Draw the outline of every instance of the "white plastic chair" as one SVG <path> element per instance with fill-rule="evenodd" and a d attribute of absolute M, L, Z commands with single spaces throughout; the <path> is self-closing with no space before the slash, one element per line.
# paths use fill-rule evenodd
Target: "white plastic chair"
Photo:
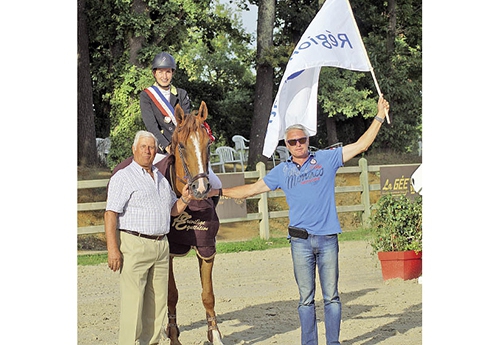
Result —
<path fill-rule="evenodd" d="M 235 148 L 236 150 L 249 149 L 249 147 L 244 144 L 249 142 L 249 140 L 240 135 L 234 135 L 232 138 L 232 139 L 235 144 Z"/>
<path fill-rule="evenodd" d="M 213 167 L 218 167 L 218 172 L 220 173 L 224 173 L 225 171 L 224 163 L 221 159 L 219 155 L 220 154 L 214 153 L 216 152 L 211 152 L 210 155 L 210 166 L 213 170 Z"/>
<path fill-rule="evenodd" d="M 211 166 L 220 165 L 222 172 L 225 173 L 225 164 L 233 164 L 233 171 L 236 172 L 236 165 L 239 164 L 241 165 L 242 173 L 244 170 L 244 163 L 242 157 L 239 152 L 237 152 L 234 148 L 226 146 L 221 146 L 216 149 L 215 152 L 219 157 L 219 163 L 211 163 Z"/>
<path fill-rule="evenodd" d="M 247 162 L 248 158 L 248 153 L 249 147 L 245 145 L 247 144 L 245 143 L 249 143 L 249 140 L 240 135 L 234 135 L 232 138 L 233 143 L 234 141 L 236 151 L 240 152 L 244 161 Z"/>
<path fill-rule="evenodd" d="M 273 165 L 276 166 L 276 157 L 279 161 L 279 163 L 284 162 L 289 158 L 290 154 L 288 150 L 285 146 L 277 146 L 275 151 L 273 155 Z"/>
<path fill-rule="evenodd" d="M 96 138 L 96 144 L 98 156 L 101 163 L 106 164 L 107 162 L 107 157 L 110 151 L 111 145 L 111 141 L 109 137 L 105 138 Z"/>

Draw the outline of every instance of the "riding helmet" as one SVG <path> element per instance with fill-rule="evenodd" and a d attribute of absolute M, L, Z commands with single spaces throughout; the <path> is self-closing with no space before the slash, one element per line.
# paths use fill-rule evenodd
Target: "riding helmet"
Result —
<path fill-rule="evenodd" d="M 172 55 L 169 54 L 165 52 L 161 52 L 154 57 L 152 65 L 152 69 L 153 71 L 158 68 L 170 68 L 174 70 L 176 69 L 176 64 L 175 60 Z"/>

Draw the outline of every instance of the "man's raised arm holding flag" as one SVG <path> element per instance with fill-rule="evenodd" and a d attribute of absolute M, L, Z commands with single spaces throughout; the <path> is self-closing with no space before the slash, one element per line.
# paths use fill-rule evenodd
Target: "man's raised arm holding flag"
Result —
<path fill-rule="evenodd" d="M 365 132 L 356 142 L 348 145 L 344 146 L 343 151 L 343 162 L 346 162 L 360 153 L 365 152 L 373 142 L 378 133 L 381 126 L 385 120 L 385 118 L 389 111 L 389 104 L 383 97 L 381 94 L 378 101 L 378 112 L 369 128 Z"/>
<path fill-rule="evenodd" d="M 263 156 L 271 157 L 280 139 L 284 138 L 284 129 L 293 124 L 299 123 L 308 129 L 311 136 L 316 135 L 317 123 L 317 94 L 320 71 L 323 66 L 328 66 L 363 72 L 371 72 L 379 97 L 383 96 L 381 92 L 358 29 L 348 0 L 326 0 L 322 7 L 303 34 L 289 60 L 282 78 L 270 115 L 263 147 Z M 389 122 L 389 116 L 387 112 L 383 118 Z"/>
<path fill-rule="evenodd" d="M 294 274 L 299 294 L 298 312 L 301 326 L 301 344 L 318 345 L 317 319 L 314 298 L 316 291 L 315 273 L 317 269 L 321 283 L 324 306 L 324 319 L 327 344 L 340 344 L 339 338 L 341 319 L 341 303 L 338 291 L 338 235 L 341 230 L 336 208 L 335 193 L 335 179 L 338 168 L 355 156 L 368 149 L 373 142 L 389 110 L 389 103 L 381 96 L 378 102 L 378 112 L 372 124 L 356 142 L 342 147 L 329 150 L 319 150 L 313 153 L 309 149 L 309 130 L 301 124 L 290 125 L 285 130 L 285 143 L 292 156 L 288 160 L 277 165 L 265 176 L 254 183 L 222 189 L 220 196 L 241 199 L 280 188 L 284 192 L 289 208 L 289 235 Z"/>

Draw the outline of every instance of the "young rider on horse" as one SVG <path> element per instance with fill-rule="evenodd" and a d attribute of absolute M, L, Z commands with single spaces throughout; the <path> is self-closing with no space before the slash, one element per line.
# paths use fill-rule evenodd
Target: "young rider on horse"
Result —
<path fill-rule="evenodd" d="M 185 114 L 189 114 L 191 110 L 191 103 L 187 91 L 181 88 L 176 88 L 172 83 L 173 76 L 177 67 L 173 56 L 165 52 L 161 52 L 154 57 L 152 64 L 152 74 L 155 79 L 155 83 L 141 92 L 140 97 L 140 104 L 142 119 L 148 131 L 154 134 L 158 141 L 158 152 L 154 164 L 165 157 L 163 154 L 169 154 L 169 146 L 172 140 L 172 135 L 177 125 L 174 113 L 175 106 L 179 103 Z M 218 189 L 222 187 L 221 181 L 209 167 L 209 177 L 210 183 L 213 189 Z M 215 139 L 208 124 L 204 121 L 204 125 L 213 143 Z M 214 196 L 213 199 L 216 205 L 218 201 L 218 196 Z"/>
<path fill-rule="evenodd" d="M 173 114 L 175 106 L 179 103 L 185 114 L 189 114 L 191 110 L 191 105 L 189 97 L 186 90 L 175 87 L 172 83 L 172 79 L 176 69 L 176 62 L 172 55 L 165 52 L 161 52 L 154 57 L 152 64 L 152 73 L 155 79 L 155 83 L 140 93 L 140 105 L 142 118 L 147 129 L 156 136 L 159 142 L 159 153 L 167 153 L 166 151 L 171 142 L 172 135 L 177 124 Z M 205 126 L 212 140 L 215 140 L 212 134 L 209 126 L 205 121 Z"/>

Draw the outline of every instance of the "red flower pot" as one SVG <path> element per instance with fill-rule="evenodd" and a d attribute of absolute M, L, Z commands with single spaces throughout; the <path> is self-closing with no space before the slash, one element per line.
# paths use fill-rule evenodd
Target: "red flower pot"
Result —
<path fill-rule="evenodd" d="M 386 280 L 396 278 L 401 278 L 404 280 L 414 279 L 420 277 L 422 273 L 422 252 L 415 253 L 415 251 L 397 251 L 395 252 L 378 252 L 378 256 L 381 263 L 383 280 Z"/>

